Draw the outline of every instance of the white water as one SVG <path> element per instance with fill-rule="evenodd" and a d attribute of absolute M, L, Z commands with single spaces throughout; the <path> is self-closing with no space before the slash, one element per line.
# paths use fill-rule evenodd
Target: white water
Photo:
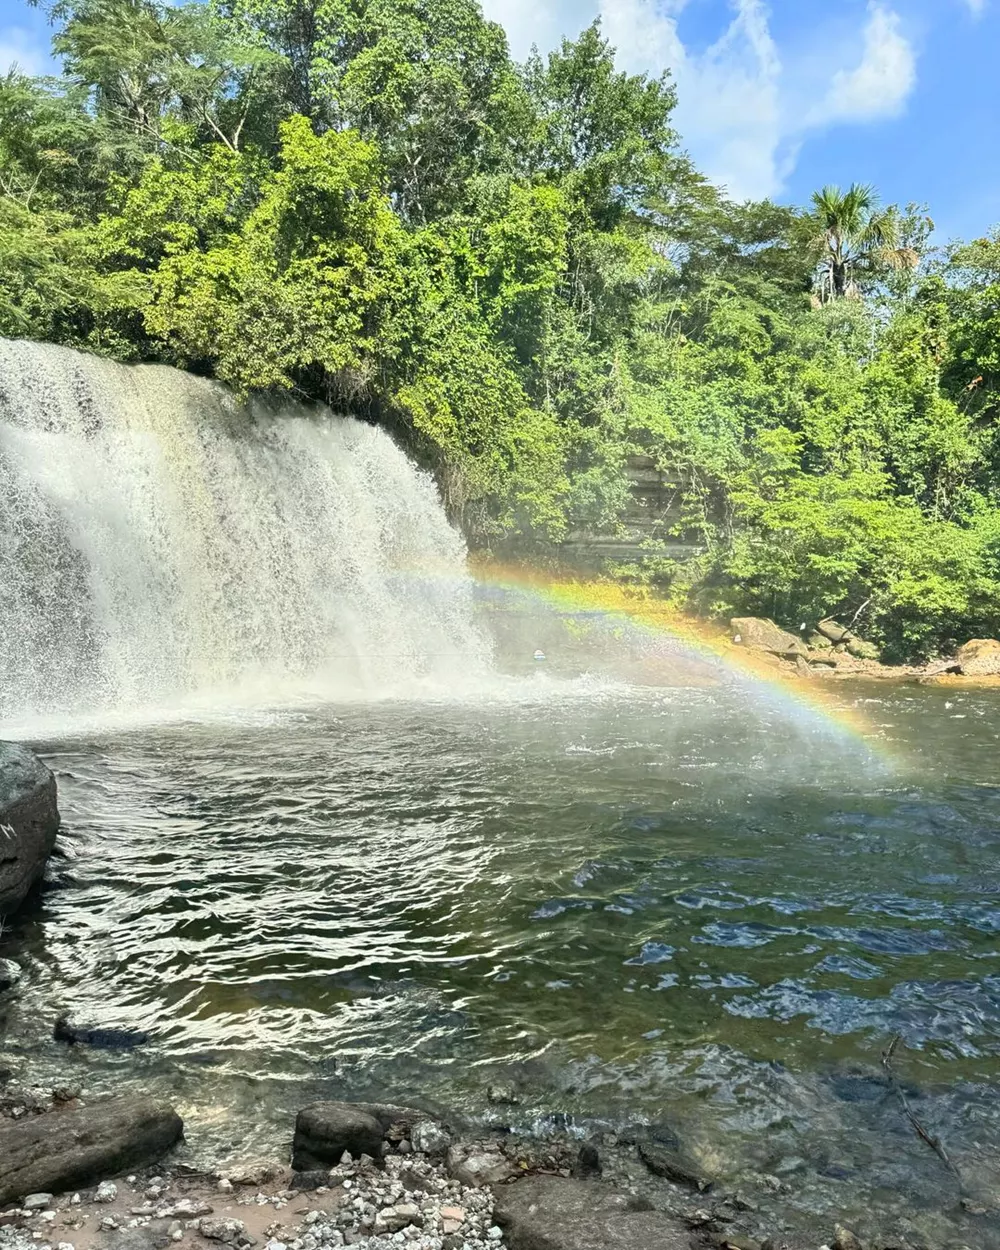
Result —
<path fill-rule="evenodd" d="M 320 697 L 375 697 L 449 689 L 485 678 L 490 672 L 489 647 L 476 625 L 462 539 L 448 523 L 433 484 L 380 429 L 289 401 L 279 409 L 240 405 L 224 387 L 163 366 L 128 367 L 51 345 L 0 340 L 0 721 L 57 714 L 127 714 L 191 704 L 308 694 Z"/>

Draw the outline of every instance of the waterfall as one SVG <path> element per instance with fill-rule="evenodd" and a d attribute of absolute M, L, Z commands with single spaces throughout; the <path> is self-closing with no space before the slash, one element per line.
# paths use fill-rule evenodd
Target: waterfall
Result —
<path fill-rule="evenodd" d="M 160 365 L 125 366 L 52 345 L 0 339 L 0 718 L 150 708 L 226 692 L 257 698 L 284 697 L 299 688 L 327 695 L 371 697 L 455 687 L 490 672 L 489 646 L 478 629 L 462 539 L 448 523 L 431 477 L 416 468 L 383 430 L 297 402 L 241 404 L 224 386 Z"/>

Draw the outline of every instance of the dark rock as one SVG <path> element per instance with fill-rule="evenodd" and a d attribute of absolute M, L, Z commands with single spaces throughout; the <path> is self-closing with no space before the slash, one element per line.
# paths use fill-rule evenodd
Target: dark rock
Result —
<path fill-rule="evenodd" d="M 71 1044 L 81 1044 L 103 1049 L 130 1049 L 149 1043 L 150 1035 L 144 1031 L 127 1029 L 78 1027 L 70 1024 L 64 1017 L 56 1021 L 54 1029 L 54 1039 Z"/>
<path fill-rule="evenodd" d="M 731 619 L 730 624 L 733 640 L 748 648 L 783 656 L 807 655 L 807 649 L 800 639 L 777 626 L 773 621 L 763 618 L 748 617 Z"/>
<path fill-rule="evenodd" d="M 847 643 L 853 636 L 850 630 L 831 619 L 827 618 L 819 622 L 817 626 L 817 632 L 824 636 L 834 644 Z"/>
<path fill-rule="evenodd" d="M 21 977 L 21 970 L 18 964 L 11 960 L 5 959 L 0 959 L 0 993 L 12 988 L 17 984 Z"/>
<path fill-rule="evenodd" d="M 0 742 L 0 916 L 12 913 L 24 900 L 31 888 L 42 876 L 46 862 L 53 849 L 59 826 L 56 786 L 53 774 L 31 751 L 19 744 Z"/>
<path fill-rule="evenodd" d="M 296 1171 L 320 1170 L 338 1164 L 345 1151 L 356 1158 L 364 1154 L 379 1158 L 384 1134 L 382 1123 L 360 1105 L 339 1102 L 316 1103 L 300 1111 L 297 1117 L 293 1146 L 292 1168 Z"/>
<path fill-rule="evenodd" d="M 324 1169 L 294 1172 L 289 1187 L 293 1190 L 311 1191 L 330 1184 L 329 1169 Z"/>
<path fill-rule="evenodd" d="M 591 1143 L 584 1143 L 580 1148 L 573 1171 L 573 1175 L 581 1179 L 599 1177 L 602 1173 L 602 1166 L 598 1149 Z"/>
<path fill-rule="evenodd" d="M 506 1245 L 512 1250 L 689 1250 L 690 1234 L 682 1223 L 662 1213 L 635 1211 L 629 1197 L 599 1183 L 537 1176 L 524 1179 L 498 1191 L 493 1220 L 504 1230 Z"/>
<path fill-rule="evenodd" d="M 703 1192 L 711 1188 L 712 1182 L 692 1163 L 677 1151 L 656 1142 L 641 1142 L 638 1148 L 640 1156 L 649 1170 L 655 1174 L 678 1184 Z"/>
<path fill-rule="evenodd" d="M 131 1167 L 141 1167 L 159 1160 L 183 1135 L 182 1120 L 167 1103 L 145 1098 L 114 1098 L 79 1108 L 59 1110 L 17 1121 L 0 1121 L 0 1204 L 36 1192 L 58 1192 L 82 1187 Z"/>

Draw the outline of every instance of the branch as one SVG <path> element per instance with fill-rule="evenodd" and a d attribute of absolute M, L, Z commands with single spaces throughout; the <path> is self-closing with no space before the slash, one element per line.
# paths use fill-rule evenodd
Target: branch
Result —
<path fill-rule="evenodd" d="M 891 1088 L 896 1095 L 902 1109 L 918 1137 L 934 1150 L 945 1165 L 961 1183 L 961 1177 L 939 1140 L 930 1135 L 921 1124 L 911 1109 L 904 1093 L 891 1067 L 892 1058 L 902 1037 L 898 1034 L 892 1039 L 887 1049 L 882 1052 L 882 1065 L 886 1073 Z"/>

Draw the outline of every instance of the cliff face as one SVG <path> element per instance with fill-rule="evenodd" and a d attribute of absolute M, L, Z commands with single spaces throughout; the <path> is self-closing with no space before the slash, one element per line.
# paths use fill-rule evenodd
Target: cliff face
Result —
<path fill-rule="evenodd" d="M 658 468 L 653 457 L 635 454 L 628 459 L 628 476 L 631 488 L 631 501 L 622 518 L 622 524 L 618 532 L 604 533 L 593 530 L 572 531 L 561 545 L 561 552 L 568 564 L 597 570 L 612 562 L 641 563 L 651 558 L 685 560 L 700 553 L 701 547 L 672 532 L 679 524 L 685 480 L 677 473 L 668 473 Z"/>

